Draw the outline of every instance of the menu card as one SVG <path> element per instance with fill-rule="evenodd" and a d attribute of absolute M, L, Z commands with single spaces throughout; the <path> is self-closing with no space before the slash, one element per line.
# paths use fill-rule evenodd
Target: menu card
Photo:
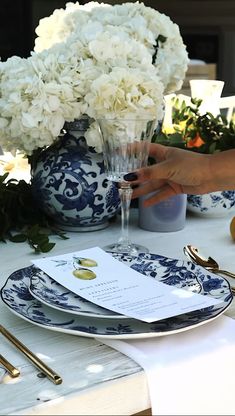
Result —
<path fill-rule="evenodd" d="M 146 322 L 152 322 L 214 305 L 221 302 L 208 296 L 198 294 L 159 282 L 155 279 L 143 275 L 114 258 L 99 247 L 92 248 L 67 254 L 44 258 L 37 260 L 31 262 L 66 288 L 86 299 L 100 306 L 115 312 Z"/>

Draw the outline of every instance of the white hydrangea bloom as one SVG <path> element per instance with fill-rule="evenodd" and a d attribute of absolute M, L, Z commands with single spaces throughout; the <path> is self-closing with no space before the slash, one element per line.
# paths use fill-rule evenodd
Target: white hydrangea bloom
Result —
<path fill-rule="evenodd" d="M 50 46 L 59 41 L 64 41 L 74 34 L 84 42 L 85 38 L 89 43 L 89 36 L 94 38 L 100 33 L 101 25 L 103 26 L 103 32 L 111 33 L 115 28 L 120 38 L 125 33 L 129 38 L 135 40 L 146 48 L 154 59 L 154 65 L 157 75 L 161 78 L 164 85 L 164 93 L 167 94 L 177 91 L 181 88 L 185 75 L 189 61 L 185 46 L 181 37 L 178 25 L 172 22 L 169 17 L 153 8 L 145 6 L 144 3 L 125 3 L 113 6 L 92 2 L 82 6 L 77 3 L 72 6 L 69 2 L 64 9 L 59 9 L 59 19 L 55 20 L 56 13 L 54 12 L 50 17 L 41 20 L 36 31 L 38 37 L 35 42 L 35 50 L 37 51 Z M 108 43 L 107 50 L 111 47 Z M 40 42 L 40 49 L 38 46 Z"/>
<path fill-rule="evenodd" d="M 152 117 L 160 121 L 163 117 L 163 95 L 180 89 L 187 69 L 188 56 L 177 25 L 173 23 L 169 17 L 141 3 L 125 3 L 113 6 L 103 3 L 91 2 L 84 5 L 70 2 L 65 7 L 54 11 L 51 16 L 41 19 L 37 28 L 34 52 L 27 59 L 16 57 L 9 58 L 6 62 L 0 62 L 0 143 L 4 150 L 11 151 L 20 150 L 29 155 L 36 149 L 51 145 L 58 137 L 66 121 L 71 122 L 85 114 L 95 119 L 103 117 L 118 117 L 127 118 L 131 116 Z M 98 132 L 93 123 L 86 135 L 87 142 L 97 150 L 102 151 Z"/>
<path fill-rule="evenodd" d="M 84 25 L 88 22 L 91 9 L 97 7 L 109 6 L 102 3 L 92 2 L 80 6 L 79 2 L 73 3 L 70 2 L 66 4 L 65 9 L 55 9 L 51 16 L 40 19 L 39 24 L 35 30 L 38 37 L 35 40 L 35 47 L 34 49 L 36 52 L 40 52 L 45 49 L 48 49 L 55 44 L 61 42 L 65 41 L 71 34 L 77 31 L 79 32 Z"/>
<path fill-rule="evenodd" d="M 89 146 L 94 148 L 97 153 L 101 153 L 102 151 L 102 144 L 101 137 L 98 125 L 98 124 L 96 121 L 92 123 L 89 128 L 85 133 L 85 138 L 88 145 Z"/>
<path fill-rule="evenodd" d="M 69 50 L 63 51 L 63 60 L 60 51 L 61 47 L 56 47 L 53 54 L 45 51 L 40 54 L 33 54 L 29 59 L 23 59 L 14 57 L 9 59 L 4 63 L 0 63 L 0 112 L 1 116 L 0 129 L 0 141 L 3 148 L 9 151 L 17 149 L 23 151 L 29 155 L 36 149 L 52 144 L 54 140 L 58 137 L 64 125 L 65 121 L 71 121 L 83 114 L 84 106 L 83 101 L 80 106 L 80 95 L 78 87 L 79 78 L 78 71 L 79 60 L 74 60 L 74 54 Z"/>
<path fill-rule="evenodd" d="M 90 117 L 97 119 L 104 117 L 113 118 L 126 118 L 135 115 L 143 118 L 147 117 L 151 114 L 153 118 L 162 119 L 163 115 L 163 86 L 160 80 L 156 77 L 151 77 L 144 72 L 137 69 L 115 68 L 108 74 L 103 74 L 92 83 L 90 90 L 84 99 L 88 104 L 87 112 Z"/>

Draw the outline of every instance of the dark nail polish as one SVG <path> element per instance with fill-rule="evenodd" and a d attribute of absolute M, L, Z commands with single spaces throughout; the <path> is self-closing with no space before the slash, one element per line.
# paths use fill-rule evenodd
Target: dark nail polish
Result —
<path fill-rule="evenodd" d="M 138 178 L 137 174 L 133 172 L 125 174 L 123 178 L 124 178 L 125 181 L 131 181 L 129 182 L 137 180 Z"/>

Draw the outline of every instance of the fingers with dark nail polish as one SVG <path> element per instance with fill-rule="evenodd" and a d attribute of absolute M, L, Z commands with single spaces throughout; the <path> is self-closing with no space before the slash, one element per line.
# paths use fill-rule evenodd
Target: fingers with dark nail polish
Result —
<path fill-rule="evenodd" d="M 138 178 L 137 174 L 134 172 L 129 173 L 125 174 L 123 178 L 124 178 L 124 180 L 129 182 L 137 180 Z"/>

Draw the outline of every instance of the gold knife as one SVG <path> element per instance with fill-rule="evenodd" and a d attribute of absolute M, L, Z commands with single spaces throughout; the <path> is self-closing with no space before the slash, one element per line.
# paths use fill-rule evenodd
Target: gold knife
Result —
<path fill-rule="evenodd" d="M 1 325 L 0 326 L 0 333 L 4 336 L 20 351 L 38 368 L 55 384 L 58 385 L 62 383 L 62 378 L 43 362 L 22 343 L 5 328 Z"/>
<path fill-rule="evenodd" d="M 1 355 L 0 356 L 0 363 L 7 371 L 10 375 L 10 376 L 14 378 L 19 376 L 20 375 L 20 371 L 6 359 Z"/>

